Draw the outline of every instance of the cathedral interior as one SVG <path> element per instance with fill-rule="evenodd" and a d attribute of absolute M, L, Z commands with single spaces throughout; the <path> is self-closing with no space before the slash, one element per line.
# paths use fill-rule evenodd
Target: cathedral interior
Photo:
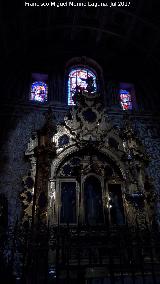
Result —
<path fill-rule="evenodd" d="M 1 45 L 0 60 L 4 65 L 2 72 L 0 115 L 0 226 L 0 283 L 5 284 L 55 284 L 160 284 L 160 122 L 159 111 L 160 107 L 159 90 L 160 58 L 160 23 L 157 1 L 139 1 L 71 2 L 67 1 L 57 2 L 6 1 L 1 13 Z"/>

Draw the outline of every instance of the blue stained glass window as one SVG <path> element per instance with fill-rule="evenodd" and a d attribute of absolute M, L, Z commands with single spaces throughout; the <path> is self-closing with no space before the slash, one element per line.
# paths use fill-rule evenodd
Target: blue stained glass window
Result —
<path fill-rule="evenodd" d="M 123 110 L 132 110 L 132 100 L 131 95 L 129 90 L 124 89 L 120 89 L 120 102 Z"/>
<path fill-rule="evenodd" d="M 86 91 L 87 93 L 87 80 L 88 78 L 92 78 L 93 80 L 93 86 L 96 92 L 97 88 L 96 81 L 96 76 L 92 71 L 87 68 L 80 67 L 76 67 L 71 70 L 68 77 L 68 105 L 75 105 L 74 100 L 73 102 L 73 97 L 77 89 L 77 87 L 82 91 Z"/>
<path fill-rule="evenodd" d="M 37 81 L 33 83 L 32 82 L 31 91 L 31 100 L 34 101 L 43 103 L 47 101 L 48 89 L 48 88 L 47 84 L 41 81 Z"/>

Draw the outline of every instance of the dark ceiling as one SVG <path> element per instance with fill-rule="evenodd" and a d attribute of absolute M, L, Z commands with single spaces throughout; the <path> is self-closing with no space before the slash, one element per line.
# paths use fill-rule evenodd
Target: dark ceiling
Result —
<path fill-rule="evenodd" d="M 160 19 L 157 1 L 143 0 L 136 1 L 128 7 L 121 8 L 117 7 L 103 7 L 93 8 L 67 7 L 63 8 L 49 7 L 25 7 L 25 0 L 20 3 L 12 1 L 12 4 L 8 2 L 6 7 L 2 10 L 1 21 L 1 41 L 2 45 L 1 60 L 5 63 L 6 71 L 4 71 L 5 85 L 10 83 L 12 76 L 21 76 L 23 70 L 48 72 L 53 71 L 64 70 L 66 61 L 75 56 L 89 56 L 98 62 L 102 67 L 107 80 L 117 80 L 128 81 L 143 85 L 144 91 L 148 90 L 155 93 L 159 93 L 160 55 Z M 40 1 L 32 1 L 34 3 L 40 3 Z"/>

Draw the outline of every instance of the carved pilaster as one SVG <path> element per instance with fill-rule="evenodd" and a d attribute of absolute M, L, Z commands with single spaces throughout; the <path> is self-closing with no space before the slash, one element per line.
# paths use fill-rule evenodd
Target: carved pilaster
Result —
<path fill-rule="evenodd" d="M 56 152 L 55 151 L 55 145 L 53 141 L 52 143 L 52 137 L 56 130 L 55 126 L 52 121 L 52 112 L 50 108 L 46 116 L 46 121 L 43 128 L 41 129 L 37 132 L 38 136 L 38 145 L 34 150 L 34 155 L 36 158 L 36 166 L 35 187 L 34 193 L 33 208 L 33 221 L 45 223 L 47 223 L 48 200 L 48 183 L 50 175 L 51 161 L 54 157 Z"/>

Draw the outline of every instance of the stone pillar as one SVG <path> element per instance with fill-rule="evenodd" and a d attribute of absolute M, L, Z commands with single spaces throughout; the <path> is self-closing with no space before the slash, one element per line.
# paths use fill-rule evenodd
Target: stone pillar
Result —
<path fill-rule="evenodd" d="M 48 272 L 48 218 L 47 214 L 48 204 L 48 185 L 50 174 L 50 166 L 51 162 L 55 155 L 55 145 L 52 141 L 53 134 L 54 134 L 56 129 L 52 122 L 52 113 L 50 108 L 46 117 L 46 121 L 43 127 L 37 132 L 38 136 L 38 146 L 34 149 L 34 153 L 36 158 L 36 172 L 35 181 L 33 202 L 32 219 L 32 234 L 31 238 L 29 259 L 30 265 L 29 271 L 28 275 L 30 283 L 37 283 L 41 284 L 47 282 Z"/>

